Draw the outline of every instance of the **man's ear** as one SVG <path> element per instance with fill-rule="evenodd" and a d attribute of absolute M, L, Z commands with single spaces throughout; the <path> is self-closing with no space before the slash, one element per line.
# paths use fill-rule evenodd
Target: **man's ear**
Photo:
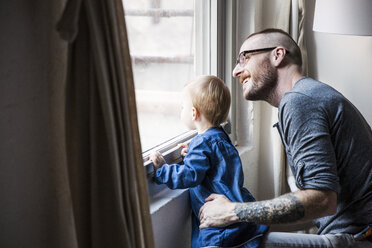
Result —
<path fill-rule="evenodd" d="M 276 48 L 273 53 L 274 55 L 272 60 L 273 64 L 275 67 L 279 67 L 282 62 L 283 61 L 286 54 L 287 53 L 284 47 L 280 47 L 280 46 Z"/>
<path fill-rule="evenodd" d="M 199 116 L 200 114 L 198 110 L 194 107 L 192 107 L 192 120 L 196 120 Z"/>

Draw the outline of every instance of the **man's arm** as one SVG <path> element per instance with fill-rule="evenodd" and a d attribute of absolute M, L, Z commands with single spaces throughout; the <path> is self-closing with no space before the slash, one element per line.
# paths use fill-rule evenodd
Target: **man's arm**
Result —
<path fill-rule="evenodd" d="M 203 205 L 199 212 L 200 228 L 224 226 L 238 222 L 254 222 L 260 224 L 281 224 L 306 221 L 325 216 L 334 214 L 337 207 L 337 194 L 332 191 L 315 190 L 310 189 L 306 190 L 302 190 L 275 198 L 271 200 L 245 203 L 240 203 L 232 202 L 222 195 L 213 194 L 205 200 L 208 201 Z"/>

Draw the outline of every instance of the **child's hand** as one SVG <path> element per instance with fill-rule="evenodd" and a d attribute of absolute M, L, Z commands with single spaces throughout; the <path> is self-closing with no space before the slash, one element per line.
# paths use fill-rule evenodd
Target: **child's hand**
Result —
<path fill-rule="evenodd" d="M 155 171 L 163 166 L 166 162 L 164 158 L 160 153 L 156 151 L 157 152 L 153 152 L 149 157 L 149 160 L 153 162 L 154 168 Z"/>
<path fill-rule="evenodd" d="M 182 157 L 186 156 L 188 148 L 188 145 L 184 143 L 181 143 L 177 145 L 178 148 L 183 147 L 183 149 L 181 151 L 181 156 L 184 156 Z"/>

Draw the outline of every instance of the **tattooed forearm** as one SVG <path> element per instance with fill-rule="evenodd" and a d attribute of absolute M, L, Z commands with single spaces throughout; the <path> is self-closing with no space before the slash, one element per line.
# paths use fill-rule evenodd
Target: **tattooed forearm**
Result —
<path fill-rule="evenodd" d="M 250 222 L 255 222 L 261 224 L 274 224 L 294 222 L 299 220 L 304 217 L 305 213 L 304 207 L 300 201 L 297 197 L 291 194 L 287 194 L 272 200 L 256 202 L 244 203 L 237 204 L 234 210 L 236 214 L 241 221 Z"/>

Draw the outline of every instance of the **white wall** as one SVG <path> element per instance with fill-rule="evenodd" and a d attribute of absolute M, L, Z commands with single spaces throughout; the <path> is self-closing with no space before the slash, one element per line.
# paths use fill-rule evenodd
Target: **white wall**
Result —
<path fill-rule="evenodd" d="M 362 36 L 356 36 L 329 34 L 312 31 L 312 24 L 315 2 L 315 0 L 308 0 L 306 3 L 308 14 L 306 26 L 306 31 L 309 67 L 309 75 L 317 79 L 334 87 L 348 98 L 362 113 L 371 126 L 372 124 L 372 100 L 371 96 L 372 90 L 372 37 Z"/>
<path fill-rule="evenodd" d="M 172 190 L 165 188 L 164 190 L 155 195 L 150 198 L 150 210 L 152 221 L 155 245 L 156 248 L 188 248 L 191 244 L 191 231 L 192 227 L 191 218 L 192 211 L 189 202 L 189 194 L 188 190 Z"/>

